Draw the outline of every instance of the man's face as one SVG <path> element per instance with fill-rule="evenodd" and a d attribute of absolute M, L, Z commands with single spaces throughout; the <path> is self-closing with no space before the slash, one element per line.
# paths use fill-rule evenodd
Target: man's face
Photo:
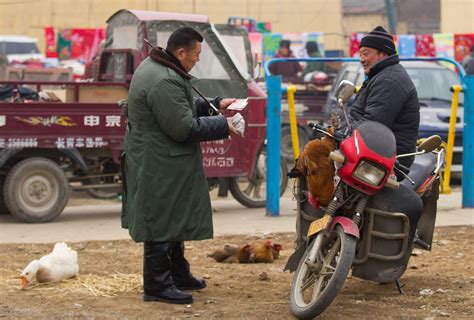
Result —
<path fill-rule="evenodd" d="M 183 48 L 178 49 L 176 53 L 176 58 L 180 61 L 186 72 L 190 72 L 191 70 L 194 66 L 200 59 L 199 58 L 201 51 L 201 43 L 197 41 L 196 40 L 194 47 L 191 49 L 187 50 L 187 51 Z"/>
<path fill-rule="evenodd" d="M 386 58 L 389 55 L 386 53 L 373 48 L 367 47 L 361 47 L 359 51 L 360 59 L 360 61 L 363 67 L 364 71 L 365 74 L 368 75 L 373 65 L 382 60 Z"/>
<path fill-rule="evenodd" d="M 290 50 L 289 49 L 285 47 L 281 47 L 279 50 L 281 55 L 287 57 L 285 56 L 289 56 L 290 52 Z"/>

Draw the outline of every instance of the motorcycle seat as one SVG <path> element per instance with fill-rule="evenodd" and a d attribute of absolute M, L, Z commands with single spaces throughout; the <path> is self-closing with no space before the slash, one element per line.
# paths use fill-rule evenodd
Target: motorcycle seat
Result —
<path fill-rule="evenodd" d="M 427 154 L 418 155 L 416 156 L 413 164 L 411 165 L 409 174 L 408 175 L 415 183 L 413 186 L 410 181 L 406 178 L 400 183 L 416 191 L 423 183 L 430 174 L 432 174 L 437 162 L 437 156 L 432 153 L 425 153 Z"/>

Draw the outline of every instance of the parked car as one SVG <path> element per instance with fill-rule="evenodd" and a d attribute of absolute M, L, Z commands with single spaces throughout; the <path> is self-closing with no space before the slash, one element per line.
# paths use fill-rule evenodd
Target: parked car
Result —
<path fill-rule="evenodd" d="M 449 126 L 452 98 L 453 94 L 450 90 L 451 86 L 460 84 L 459 76 L 452 70 L 438 63 L 421 61 L 403 61 L 400 63 L 404 66 L 416 87 L 420 104 L 420 119 L 419 138 L 423 138 L 436 134 L 440 135 L 443 140 L 447 142 Z M 453 152 L 453 164 L 450 171 L 454 173 L 462 172 L 462 154 L 463 116 L 464 96 L 460 93 L 459 100 L 459 108 L 457 113 L 455 141 Z M 344 63 L 335 80 L 334 84 L 336 84 L 343 80 L 348 80 L 354 83 L 357 88 L 361 86 L 365 78 L 361 64 L 356 62 Z M 337 85 L 334 85 L 328 96 L 326 103 L 325 120 L 327 120 L 332 113 L 338 110 L 335 95 Z"/>
<path fill-rule="evenodd" d="M 9 63 L 16 61 L 21 62 L 32 59 L 37 59 L 41 60 L 46 57 L 40 53 L 37 44 L 37 39 L 26 36 L 7 35 L 3 36 L 0 36 L 0 55 L 6 55 Z"/>

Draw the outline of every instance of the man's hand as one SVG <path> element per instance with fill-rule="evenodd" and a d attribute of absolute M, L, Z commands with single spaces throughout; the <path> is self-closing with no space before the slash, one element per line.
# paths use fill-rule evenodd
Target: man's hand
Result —
<path fill-rule="evenodd" d="M 232 134 L 238 136 L 243 137 L 243 135 L 239 133 L 235 127 L 233 126 L 232 122 L 232 118 L 227 118 L 227 120 L 229 131 Z"/>
<path fill-rule="evenodd" d="M 236 101 L 236 98 L 225 98 L 227 99 L 223 99 L 220 101 L 220 105 L 219 108 L 222 113 L 226 113 L 225 112 L 227 108 L 227 107 Z"/>

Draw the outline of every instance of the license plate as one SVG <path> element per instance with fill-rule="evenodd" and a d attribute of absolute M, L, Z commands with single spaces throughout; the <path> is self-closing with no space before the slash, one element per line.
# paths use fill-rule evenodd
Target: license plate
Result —
<path fill-rule="evenodd" d="M 325 215 L 325 216 L 319 219 L 312 222 L 308 230 L 308 234 L 307 235 L 308 237 L 313 235 L 326 228 L 329 223 L 331 220 L 331 216 L 329 215 Z"/>

